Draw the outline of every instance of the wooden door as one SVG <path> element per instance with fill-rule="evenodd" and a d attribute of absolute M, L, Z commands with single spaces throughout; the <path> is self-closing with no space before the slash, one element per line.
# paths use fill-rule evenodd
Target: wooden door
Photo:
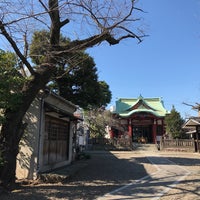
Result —
<path fill-rule="evenodd" d="M 54 164 L 60 162 L 67 160 L 68 160 L 69 156 L 69 122 L 64 121 L 59 119 L 48 116 L 46 116 L 45 121 L 45 133 L 43 149 L 43 155 L 44 165 Z"/>

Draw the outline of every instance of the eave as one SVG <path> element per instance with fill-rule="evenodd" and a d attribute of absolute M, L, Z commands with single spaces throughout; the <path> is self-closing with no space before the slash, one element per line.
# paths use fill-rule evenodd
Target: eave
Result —
<path fill-rule="evenodd" d="M 200 126 L 200 118 L 199 117 L 197 118 L 190 118 L 183 126 L 183 128 L 191 128 L 191 127 L 195 128 L 196 126 Z"/>
<path fill-rule="evenodd" d="M 144 109 L 139 109 L 135 110 L 131 110 L 130 112 L 119 113 L 119 116 L 124 117 L 129 117 L 134 114 L 137 113 L 145 112 L 148 113 L 152 114 L 157 117 L 163 117 L 166 115 L 161 115 L 152 110 Z"/>

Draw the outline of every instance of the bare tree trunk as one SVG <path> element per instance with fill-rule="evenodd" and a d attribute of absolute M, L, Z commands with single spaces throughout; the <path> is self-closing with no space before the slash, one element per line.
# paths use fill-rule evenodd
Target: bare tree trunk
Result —
<path fill-rule="evenodd" d="M 19 145 L 20 139 L 23 134 L 26 125 L 22 123 L 22 120 L 15 120 L 17 113 L 11 117 L 12 120 L 7 121 L 7 123 L 3 125 L 2 130 L 1 144 L 0 148 L 2 153 L 4 164 L 0 169 L 0 175 L 1 185 L 7 188 L 11 186 L 15 183 L 15 177 L 16 163 L 16 159 L 18 152 Z"/>
<path fill-rule="evenodd" d="M 40 70 L 40 74 L 36 74 L 34 78 L 29 84 L 26 88 L 26 91 L 24 91 L 22 101 L 19 107 L 14 112 L 9 110 L 7 110 L 5 114 L 6 120 L 6 121 L 2 126 L 0 137 L 0 147 L 1 155 L 3 159 L 3 164 L 0 168 L 0 185 L 7 189 L 15 183 L 16 160 L 16 159 L 19 149 L 19 143 L 23 135 L 26 124 L 23 123 L 23 119 L 28 109 L 33 101 L 40 90 L 44 88 L 50 77 L 53 72 L 53 67 L 52 69 L 47 67 L 42 73 Z"/>
<path fill-rule="evenodd" d="M 19 143 L 23 135 L 25 127 L 25 124 L 23 124 L 23 119 L 28 109 L 40 90 L 45 88 L 46 85 L 49 81 L 52 75 L 56 69 L 56 62 L 55 58 L 51 55 L 46 57 L 46 62 L 39 66 L 37 71 L 31 70 L 32 80 L 28 82 L 22 90 L 22 100 L 18 107 L 14 112 L 10 110 L 6 110 L 5 117 L 6 117 L 6 121 L 2 126 L 0 137 L 0 150 L 2 155 L 3 161 L 3 165 L 0 169 L 0 183 L 4 188 L 8 188 L 10 186 L 15 183 L 16 159 L 18 153 Z M 51 31 L 50 51 L 53 51 L 55 46 L 59 44 L 60 28 L 60 20 L 58 6 L 58 0 L 49 0 L 49 4 L 50 16 L 52 22 Z M 7 32 L 5 28 L 1 22 L 0 24 L 0 28 L 4 35 L 11 43 L 14 49 L 19 50 L 18 49 L 12 39 Z M 18 51 L 17 51 L 19 58 L 26 58 Z M 33 67 L 28 63 L 29 68 Z"/>

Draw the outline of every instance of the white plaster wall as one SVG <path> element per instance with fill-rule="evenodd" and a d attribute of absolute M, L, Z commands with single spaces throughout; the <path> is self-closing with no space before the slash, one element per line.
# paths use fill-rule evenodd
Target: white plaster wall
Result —
<path fill-rule="evenodd" d="M 20 147 L 18 157 L 17 155 L 17 160 L 16 177 L 19 179 L 35 179 L 37 175 L 36 172 L 37 169 L 38 145 L 39 128 L 40 122 L 40 100 L 37 98 L 32 104 L 29 109 L 25 116 L 24 121 L 24 122 L 28 123 L 24 136 L 20 143 Z"/>

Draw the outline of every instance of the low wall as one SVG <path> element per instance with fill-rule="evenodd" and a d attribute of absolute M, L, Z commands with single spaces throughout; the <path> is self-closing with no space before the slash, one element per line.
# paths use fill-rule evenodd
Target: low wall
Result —
<path fill-rule="evenodd" d="M 90 138 L 88 142 L 88 148 L 91 150 L 132 150 L 133 148 L 133 146 L 131 138 L 113 138 L 109 139 L 105 138 Z"/>
<path fill-rule="evenodd" d="M 195 140 L 193 139 L 162 139 L 160 145 L 160 150 L 171 151 L 180 151 L 191 152 L 195 152 Z"/>

